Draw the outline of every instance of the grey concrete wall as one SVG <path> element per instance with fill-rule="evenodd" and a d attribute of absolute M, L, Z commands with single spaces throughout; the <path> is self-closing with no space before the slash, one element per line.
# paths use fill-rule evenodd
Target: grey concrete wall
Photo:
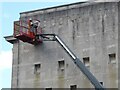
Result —
<path fill-rule="evenodd" d="M 59 35 L 62 39 L 69 47 L 81 60 L 82 62 L 84 57 L 89 57 L 90 59 L 90 67 L 89 69 L 97 79 L 101 82 L 103 82 L 105 87 L 112 88 L 117 88 L 118 86 L 118 58 L 116 58 L 115 63 L 110 63 L 109 58 L 109 54 L 114 53 L 118 56 L 118 51 L 117 53 L 118 47 L 117 48 L 118 42 L 118 3 L 111 2 L 113 3 L 100 3 L 84 5 L 80 5 L 80 4 L 55 8 L 48 9 L 39 11 L 37 11 L 22 13 L 20 19 L 26 19 L 30 18 L 37 19 L 41 21 L 41 26 L 43 30 L 44 33 L 55 33 Z M 63 87 L 69 88 L 71 84 L 72 85 L 77 85 L 78 88 L 86 88 L 93 87 L 87 79 L 82 73 L 74 64 L 71 59 L 61 47 L 60 45 L 55 42 L 47 41 L 37 46 L 36 46 L 20 41 L 19 46 L 19 51 L 18 48 L 18 43 L 14 44 L 13 50 L 14 54 L 13 59 L 13 68 L 12 87 L 21 87 L 28 88 L 26 87 L 37 88 L 65 88 Z M 64 71 L 61 72 L 58 68 L 58 61 L 60 61 L 61 60 L 65 60 L 65 64 Z M 40 63 L 41 65 L 40 74 L 34 74 L 34 64 L 37 64 L 35 63 Z M 18 63 L 18 58 L 19 60 L 19 66 Z M 17 66 L 17 70 L 16 72 L 16 68 Z M 16 78 L 18 79 L 16 82 Z M 16 84 L 17 81 L 17 86 Z"/>
<path fill-rule="evenodd" d="M 17 84 L 18 80 L 17 82 L 18 78 L 17 75 L 18 77 L 18 43 L 14 43 L 12 51 L 13 55 L 12 69 L 12 88 L 17 88 L 18 85 Z"/>
<path fill-rule="evenodd" d="M 120 59 L 119 61 L 120 57 L 120 18 L 118 18 L 118 57 L 117 56 L 118 60 L 118 70 L 120 70 L 120 65 L 119 67 L 120 63 Z M 120 90 L 120 73 L 118 71 L 118 87 Z M 120 11 L 120 3 L 119 1 L 118 7 L 118 11 Z M 118 17 L 120 16 L 120 12 L 118 12 Z"/>

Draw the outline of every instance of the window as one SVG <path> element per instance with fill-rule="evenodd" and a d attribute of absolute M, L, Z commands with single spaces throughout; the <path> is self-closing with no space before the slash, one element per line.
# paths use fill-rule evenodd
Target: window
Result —
<path fill-rule="evenodd" d="M 76 90 L 77 89 L 77 85 L 71 85 L 70 88 L 70 90 Z"/>
<path fill-rule="evenodd" d="M 109 62 L 114 64 L 115 62 L 116 64 L 116 54 L 114 53 L 110 54 L 109 55 Z"/>
<path fill-rule="evenodd" d="M 83 60 L 84 65 L 89 68 L 90 66 L 90 61 L 89 57 L 84 57 Z"/>
<path fill-rule="evenodd" d="M 65 63 L 63 59 L 62 61 L 58 61 L 58 66 L 59 70 L 64 70 Z"/>
<path fill-rule="evenodd" d="M 46 88 L 46 90 L 52 90 L 52 88 Z"/>
<path fill-rule="evenodd" d="M 34 67 L 34 73 L 36 74 L 40 74 L 40 72 L 41 64 L 35 64 Z"/>
<path fill-rule="evenodd" d="M 100 82 L 101 85 L 103 85 L 103 82 Z"/>

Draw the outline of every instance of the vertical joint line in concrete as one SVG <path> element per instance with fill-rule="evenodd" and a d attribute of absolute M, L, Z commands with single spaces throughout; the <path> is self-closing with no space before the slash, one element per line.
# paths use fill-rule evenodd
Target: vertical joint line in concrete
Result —
<path fill-rule="evenodd" d="M 19 44 L 19 40 L 18 43 L 18 53 L 17 51 L 18 55 L 18 59 L 17 68 L 17 89 L 19 85 L 18 81 L 19 83 L 18 77 L 19 79 L 19 46 L 20 48 Z"/>

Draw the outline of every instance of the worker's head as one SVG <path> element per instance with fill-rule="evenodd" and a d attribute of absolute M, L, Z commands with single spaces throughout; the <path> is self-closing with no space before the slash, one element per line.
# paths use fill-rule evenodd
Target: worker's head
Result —
<path fill-rule="evenodd" d="M 32 21 L 32 18 L 29 18 L 29 21 Z"/>

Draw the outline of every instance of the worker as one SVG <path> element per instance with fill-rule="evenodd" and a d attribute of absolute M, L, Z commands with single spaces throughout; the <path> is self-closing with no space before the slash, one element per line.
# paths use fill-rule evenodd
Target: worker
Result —
<path fill-rule="evenodd" d="M 30 31 L 33 32 L 36 36 L 37 32 L 37 31 L 40 26 L 40 21 L 36 20 L 32 20 L 31 18 L 29 19 L 30 25 Z"/>

